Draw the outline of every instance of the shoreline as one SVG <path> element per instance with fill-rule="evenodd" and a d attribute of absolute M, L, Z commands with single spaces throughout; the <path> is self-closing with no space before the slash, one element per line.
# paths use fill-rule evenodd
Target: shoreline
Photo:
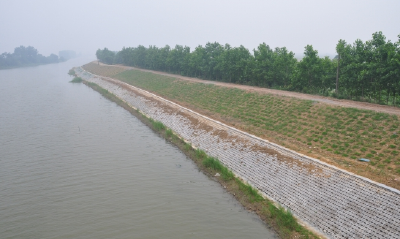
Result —
<path fill-rule="evenodd" d="M 24 68 L 33 67 L 45 65 L 56 64 L 66 62 L 64 61 L 59 61 L 61 62 L 57 62 L 42 64 L 30 64 L 21 66 L 11 67 L 0 67 L 0 70 L 6 70 L 13 69 Z"/>

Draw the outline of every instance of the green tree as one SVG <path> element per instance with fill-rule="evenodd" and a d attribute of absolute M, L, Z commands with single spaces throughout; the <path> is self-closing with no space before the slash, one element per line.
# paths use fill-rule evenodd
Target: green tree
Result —
<path fill-rule="evenodd" d="M 293 85 L 298 89 L 304 92 L 311 93 L 315 92 L 321 85 L 321 81 L 320 81 L 322 69 L 322 64 L 321 60 L 318 55 L 318 51 L 313 49 L 312 45 L 306 45 L 304 53 L 304 57 L 297 65 L 296 76 L 294 80 Z"/>
<path fill-rule="evenodd" d="M 345 46 L 346 46 L 346 42 L 344 40 L 340 39 L 336 47 L 336 51 L 338 55 L 337 62 L 337 69 L 336 82 L 336 86 L 335 93 L 338 94 L 339 94 L 339 77 L 340 61 L 341 55 L 344 50 Z"/>
<path fill-rule="evenodd" d="M 106 48 L 105 48 L 102 50 L 98 49 L 96 52 L 96 56 L 98 60 L 106 64 L 113 64 L 114 62 L 115 53 L 111 51 Z"/>

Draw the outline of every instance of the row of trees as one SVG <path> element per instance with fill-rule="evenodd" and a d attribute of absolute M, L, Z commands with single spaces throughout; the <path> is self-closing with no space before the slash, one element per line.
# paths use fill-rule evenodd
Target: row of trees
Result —
<path fill-rule="evenodd" d="M 396 104 L 396 97 L 400 91 L 400 34 L 398 42 L 387 41 L 382 32 L 372 34 L 372 39 L 365 42 L 358 40 L 352 44 L 348 44 L 343 40 L 339 40 L 336 49 L 338 55 L 333 59 L 318 56 L 318 52 L 310 44 L 305 47 L 304 56 L 301 60 L 297 60 L 294 53 L 284 47 L 272 49 L 264 43 L 260 44 L 252 53 L 243 46 L 233 47 L 228 44 L 222 45 L 218 43 L 207 43 L 204 47 L 200 45 L 191 51 L 189 47 L 177 45 L 173 49 L 168 46 L 161 48 L 154 46 L 145 47 L 143 46 L 123 48 L 120 52 L 114 52 L 105 48 L 96 52 L 97 58 L 107 64 L 121 64 L 155 70 L 170 72 L 204 79 L 221 81 L 309 93 L 335 96 L 353 99 L 363 99 L 379 103 Z"/>
<path fill-rule="evenodd" d="M 22 46 L 15 48 L 13 53 L 9 53 L 5 52 L 0 55 L 0 69 L 8 68 L 12 68 L 32 65 L 47 64 L 52 63 L 56 63 L 61 61 L 57 55 L 53 54 L 46 57 L 38 53 L 38 52 L 34 47 L 30 46 L 27 47 Z"/>

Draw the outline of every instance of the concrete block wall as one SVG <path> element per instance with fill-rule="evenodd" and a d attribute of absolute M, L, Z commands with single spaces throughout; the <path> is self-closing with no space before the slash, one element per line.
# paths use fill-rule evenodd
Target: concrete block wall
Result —
<path fill-rule="evenodd" d="M 298 219 L 330 238 L 400 238 L 400 191 L 345 171 L 259 138 L 225 125 L 145 91 L 113 79 L 95 76 L 81 68 L 75 68 L 76 72 L 85 80 L 98 84 L 129 104 L 155 120 L 160 121 L 190 143 L 217 158 L 237 175 L 262 192 L 264 195 L 290 210 Z"/>

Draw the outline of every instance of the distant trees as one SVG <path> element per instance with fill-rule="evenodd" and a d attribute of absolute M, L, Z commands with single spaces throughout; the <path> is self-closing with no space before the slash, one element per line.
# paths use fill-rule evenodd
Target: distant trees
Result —
<path fill-rule="evenodd" d="M 372 35 L 372 39 L 365 42 L 357 39 L 352 45 L 343 40 L 339 40 L 336 46 L 337 57 L 333 59 L 318 57 L 318 51 L 308 44 L 304 50 L 304 56 L 302 60 L 296 60 L 293 52 L 289 51 L 284 47 L 272 49 L 265 43 L 260 44 L 252 53 L 243 46 L 233 47 L 228 44 L 222 45 L 216 42 L 208 43 L 204 46 L 199 45 L 192 52 L 188 46 L 177 45 L 173 48 L 167 46 L 160 48 L 151 45 L 147 48 L 143 46 L 124 48 L 120 51 L 115 53 L 105 48 L 96 52 L 97 59 L 108 64 L 122 64 L 155 70 L 165 71 L 198 78 L 244 84 L 316 94 L 327 95 L 343 98 L 362 100 L 395 105 L 399 104 L 398 96 L 400 92 L 400 34 L 398 41 L 393 43 L 387 40 L 381 32 L 377 32 Z"/>
<path fill-rule="evenodd" d="M 116 54 L 115 53 L 111 51 L 106 48 L 105 48 L 102 50 L 98 49 L 96 52 L 96 57 L 102 62 L 108 64 L 114 64 L 115 59 L 114 59 Z"/>
<path fill-rule="evenodd" d="M 36 49 L 31 46 L 26 47 L 22 46 L 15 48 L 13 53 L 8 53 L 4 52 L 4 53 L 0 55 L 0 69 L 20 67 L 32 65 L 47 64 L 52 63 L 56 63 L 60 61 L 57 55 L 51 54 L 50 56 L 46 57 L 38 53 Z"/>

